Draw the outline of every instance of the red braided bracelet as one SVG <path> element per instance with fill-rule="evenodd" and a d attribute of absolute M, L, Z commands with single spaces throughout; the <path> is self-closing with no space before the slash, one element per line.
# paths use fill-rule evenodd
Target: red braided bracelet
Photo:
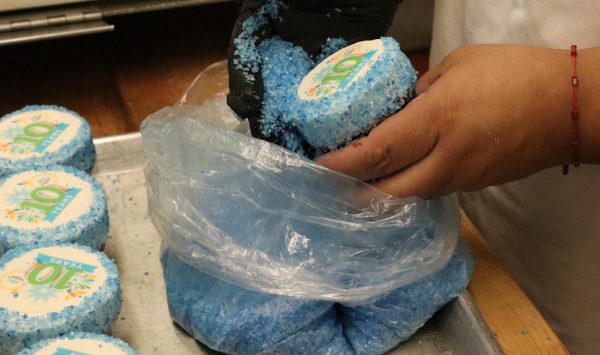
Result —
<path fill-rule="evenodd" d="M 577 101 L 577 92 L 578 80 L 576 68 L 577 49 L 577 45 L 571 45 L 571 49 L 570 53 L 572 60 L 571 85 L 572 83 L 572 108 L 571 117 L 573 126 L 572 139 L 571 146 L 572 144 L 573 158 L 573 165 L 578 168 L 580 160 L 579 151 L 579 130 L 578 121 L 579 115 Z M 563 175 L 568 174 L 569 169 L 569 165 L 565 164 L 563 167 Z"/>

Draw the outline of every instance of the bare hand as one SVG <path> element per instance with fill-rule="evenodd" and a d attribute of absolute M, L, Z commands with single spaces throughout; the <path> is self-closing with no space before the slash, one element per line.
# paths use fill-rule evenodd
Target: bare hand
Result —
<path fill-rule="evenodd" d="M 442 63 L 423 75 L 417 85 L 417 97 L 404 109 L 383 122 L 364 137 L 343 149 L 321 157 L 316 161 L 330 168 L 364 180 L 378 179 L 374 185 L 384 191 L 397 196 L 417 196 L 428 197 L 460 191 L 470 191 L 524 177 L 543 169 L 570 162 L 571 113 L 570 60 L 569 51 L 514 45 L 484 45 L 464 47 L 451 53 Z"/>

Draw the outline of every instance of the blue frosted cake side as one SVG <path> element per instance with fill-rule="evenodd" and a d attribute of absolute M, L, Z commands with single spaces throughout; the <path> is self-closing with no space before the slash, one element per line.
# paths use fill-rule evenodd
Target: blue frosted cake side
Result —
<path fill-rule="evenodd" d="M 360 42 L 340 50 L 316 66 L 302 81 L 296 92 L 295 125 L 302 136 L 315 148 L 327 151 L 336 149 L 346 145 L 356 138 L 366 134 L 376 125 L 384 119 L 398 111 L 413 97 L 416 83 L 416 72 L 396 41 L 388 36 L 377 40 Z"/>
<path fill-rule="evenodd" d="M 280 136 L 278 144 L 292 151 L 302 155 L 308 156 L 306 141 L 302 137 L 295 126 L 296 94 L 296 90 L 305 74 L 314 66 L 314 62 L 303 49 L 290 43 L 275 37 L 263 41 L 258 49 L 262 60 L 262 73 L 264 89 L 264 96 L 261 111 L 261 131 L 265 137 L 271 137 Z"/>
<path fill-rule="evenodd" d="M 91 130 L 86 120 L 76 113 L 63 107 L 50 105 L 31 105 L 6 115 L 0 119 L 0 176 L 24 170 L 55 165 L 61 165 L 72 166 L 80 170 L 90 172 L 95 163 L 96 153 L 93 142 Z"/>
<path fill-rule="evenodd" d="M 10 250 L 0 258 L 0 275 L 2 284 L 8 286 L 0 289 L 0 354 L 12 354 L 41 340 L 60 336 L 72 332 L 80 332 L 103 333 L 108 331 L 116 319 L 121 307 L 121 290 L 117 267 L 104 253 L 95 251 L 87 247 L 71 244 L 51 244 L 41 247 L 21 247 Z"/>
<path fill-rule="evenodd" d="M 356 43 L 349 46 L 344 38 L 329 38 L 322 44 L 321 52 L 312 58 L 301 48 L 276 36 L 258 42 L 259 35 L 273 21 L 280 21 L 279 12 L 282 2 L 269 0 L 242 24 L 242 30 L 233 42 L 235 46 L 233 64 L 249 83 L 254 83 L 257 75 L 262 75 L 264 94 L 259 123 L 262 136 L 273 142 L 299 154 L 312 158 L 325 152 L 343 147 L 354 139 L 363 135 L 384 119 L 399 110 L 413 97 L 416 83 L 416 72 L 396 41 L 390 37 Z M 356 61 L 356 66 L 344 66 L 350 59 L 359 57 L 365 60 Z M 304 82 L 315 78 L 306 89 Z M 323 96 L 323 89 L 333 89 L 327 94 Z M 368 48 L 370 44 L 376 43 L 375 47 Z"/>
<path fill-rule="evenodd" d="M 329 353 L 334 354 L 381 354 L 391 349 L 414 334 L 439 308 L 459 295 L 465 288 L 471 276 L 473 263 L 468 251 L 464 245 L 459 247 L 448 265 L 438 273 L 416 283 L 397 290 L 371 304 L 355 307 L 348 307 L 330 302 L 310 300 L 264 294 L 248 290 L 212 277 L 183 262 L 175 253 L 166 249 L 161 259 L 167 288 L 167 296 L 171 318 L 196 339 L 213 349 L 230 354 L 250 354 L 263 352 L 285 354 Z"/>
<path fill-rule="evenodd" d="M 387 37 L 372 41 L 361 42 L 340 50 L 315 67 L 315 63 L 302 48 L 275 37 L 262 42 L 258 48 L 262 62 L 262 73 L 264 88 L 264 98 L 261 113 L 261 131 L 267 137 L 282 136 L 277 143 L 297 153 L 310 156 L 306 150 L 307 145 L 319 153 L 337 149 L 349 143 L 354 139 L 369 132 L 372 128 L 384 119 L 401 109 L 413 96 L 416 83 L 416 71 L 395 40 Z M 380 43 L 379 56 L 369 61 L 367 66 L 356 66 L 357 71 L 350 80 L 350 75 L 345 76 L 346 80 L 340 83 L 326 79 L 337 75 L 328 75 L 327 70 L 333 71 L 337 62 L 343 61 L 340 56 L 349 48 L 355 48 L 372 42 Z M 327 41 L 322 52 L 326 53 L 346 42 L 338 39 Z M 328 85 L 321 85 L 324 81 Z"/>
<path fill-rule="evenodd" d="M 104 344 L 112 345 L 122 352 L 114 355 L 138 355 L 138 353 L 121 340 L 113 337 L 102 334 L 77 332 L 79 333 L 71 333 L 57 338 L 47 339 L 36 343 L 30 347 L 19 352 L 17 355 L 36 355 L 37 352 L 42 350 L 53 351 L 56 343 L 61 342 L 60 347 L 62 351 L 76 351 L 79 353 L 84 353 L 83 350 L 69 348 L 68 341 L 73 340 L 90 340 L 102 342 L 95 351 L 86 349 L 90 355 L 110 354 L 109 353 Z"/>
<path fill-rule="evenodd" d="M 109 231 L 109 218 L 104 190 L 95 178 L 74 168 L 65 166 L 53 166 L 22 171 L 0 179 L 0 228 L 0 255 L 10 249 L 19 246 L 53 242 L 64 242 L 77 243 L 99 250 L 107 240 Z M 56 188 L 63 190 L 61 199 L 52 203 L 48 201 L 48 196 L 41 193 L 44 188 L 48 188 L 52 198 Z M 73 193 L 67 193 L 70 186 Z M 85 206 L 77 206 L 80 201 Z M 61 182 L 61 178 L 68 180 Z"/>

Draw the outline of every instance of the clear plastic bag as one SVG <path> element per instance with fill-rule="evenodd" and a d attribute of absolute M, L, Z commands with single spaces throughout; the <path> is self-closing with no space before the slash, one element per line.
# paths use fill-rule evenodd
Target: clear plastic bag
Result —
<path fill-rule="evenodd" d="M 454 196 L 425 201 L 417 198 L 399 199 L 389 196 L 358 180 L 332 171 L 276 145 L 249 136 L 247 123 L 239 121 L 226 105 L 224 92 L 191 95 L 202 83 L 197 80 L 183 99 L 183 103 L 202 102 L 201 106 L 185 105 L 165 108 L 148 117 L 142 127 L 144 149 L 149 159 L 145 171 L 147 177 L 150 216 L 168 248 L 186 263 L 209 275 L 250 290 L 271 294 L 337 302 L 353 306 L 370 302 L 438 271 L 447 264 L 457 243 L 459 227 L 459 210 Z"/>

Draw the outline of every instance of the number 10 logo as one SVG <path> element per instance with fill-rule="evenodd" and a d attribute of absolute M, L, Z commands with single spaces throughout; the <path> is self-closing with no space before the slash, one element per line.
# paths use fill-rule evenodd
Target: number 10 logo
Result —
<path fill-rule="evenodd" d="M 57 203 L 61 201 L 65 197 L 65 192 L 63 188 L 56 186 L 48 185 L 34 189 L 30 194 L 30 200 L 23 201 L 20 207 L 24 209 L 28 208 L 40 210 L 45 214 L 47 214 L 53 210 Z"/>
<path fill-rule="evenodd" d="M 23 129 L 23 134 L 15 137 L 13 142 L 22 142 L 29 143 L 37 147 L 49 136 L 55 131 L 55 127 L 52 123 L 44 122 L 36 122 L 28 125 Z"/>

